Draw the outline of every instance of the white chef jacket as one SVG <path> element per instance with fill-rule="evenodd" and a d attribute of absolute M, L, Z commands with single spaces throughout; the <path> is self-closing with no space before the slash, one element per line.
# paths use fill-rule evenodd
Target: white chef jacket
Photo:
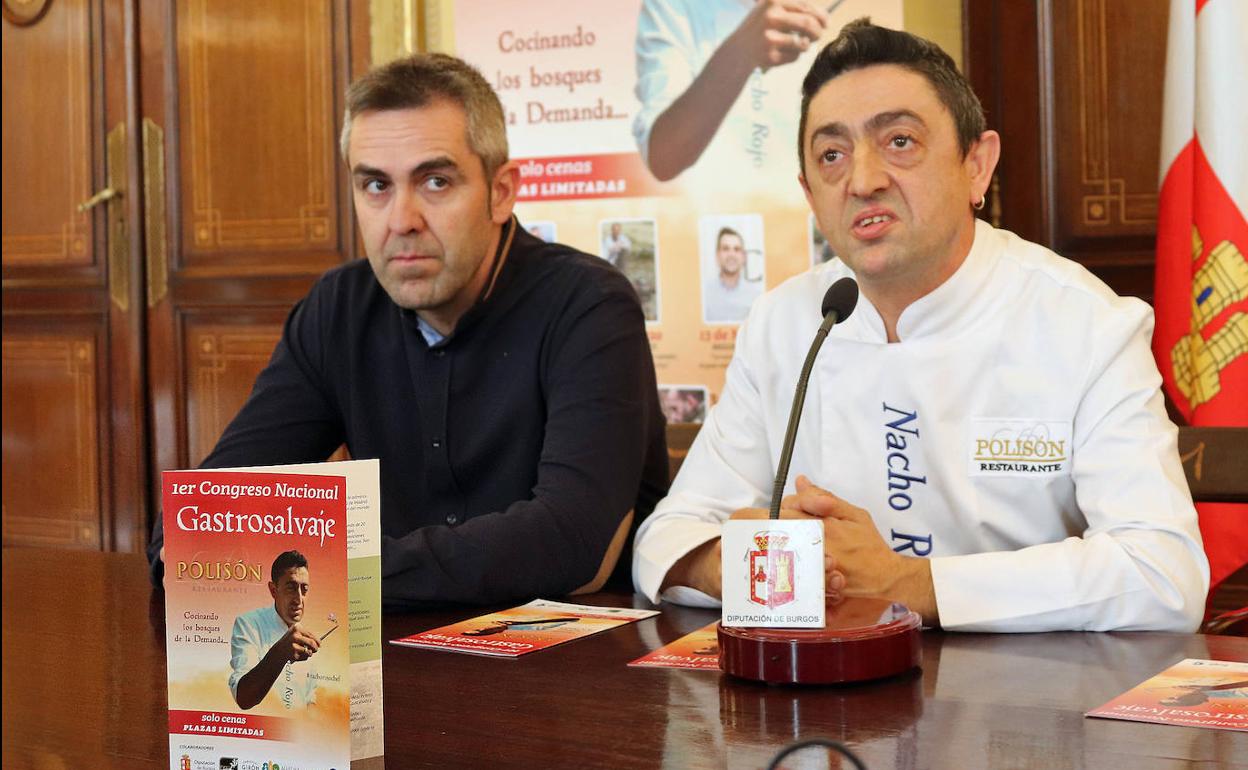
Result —
<path fill-rule="evenodd" d="M 897 323 L 898 343 L 888 344 L 881 316 L 863 295 L 850 318 L 833 328 L 814 365 L 785 493 L 792 493 L 798 473 L 871 513 L 882 538 L 903 555 L 928 556 L 941 624 L 948 629 L 975 631 L 1159 629 L 1190 631 L 1198 626 L 1208 585 L 1208 569 L 1189 492 L 1177 453 L 1177 430 L 1167 417 L 1149 344 L 1153 325 L 1152 310 L 1138 299 L 1120 298 L 1078 264 L 980 221 L 969 256 L 949 280 L 905 309 Z M 798 373 L 821 318 L 822 295 L 833 282 L 851 271 L 835 259 L 787 281 L 757 301 L 740 332 L 721 400 L 709 414 L 671 489 L 637 533 L 633 570 L 635 585 L 654 602 L 669 567 L 693 548 L 720 535 L 721 524 L 737 508 L 767 506 Z M 673 587 L 661 598 L 679 603 L 713 606 L 718 602 L 690 587 Z"/>
<path fill-rule="evenodd" d="M 278 640 L 286 634 L 289 628 L 271 604 L 236 617 L 231 636 L 231 672 L 229 686 L 236 699 L 239 680 L 256 666 Z M 275 693 L 285 709 L 299 708 L 316 702 L 316 668 L 312 658 L 297 662 L 287 662 L 265 698 Z"/>

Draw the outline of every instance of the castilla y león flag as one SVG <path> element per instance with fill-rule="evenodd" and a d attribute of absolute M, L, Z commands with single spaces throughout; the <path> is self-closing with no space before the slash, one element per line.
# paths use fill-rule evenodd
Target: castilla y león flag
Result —
<path fill-rule="evenodd" d="M 1153 349 L 1168 391 L 1191 425 L 1248 426 L 1248 220 L 1248 19 L 1248 3 L 1243 0 L 1171 0 L 1166 68 L 1155 296 L 1156 322 Z M 1203 505 L 1199 506 L 1204 545 L 1210 560 L 1212 586 L 1248 561 L 1248 505 Z"/>

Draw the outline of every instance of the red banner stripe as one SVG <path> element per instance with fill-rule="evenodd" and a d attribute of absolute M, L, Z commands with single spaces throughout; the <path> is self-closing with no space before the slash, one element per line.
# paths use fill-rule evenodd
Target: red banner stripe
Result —
<path fill-rule="evenodd" d="M 520 202 L 649 196 L 675 194 L 675 185 L 660 183 L 646 167 L 636 152 L 626 153 L 594 154 L 517 159 L 520 172 L 520 186 L 517 198 Z"/>
<path fill-rule="evenodd" d="M 216 737 L 231 737 L 283 741 L 291 741 L 292 734 L 289 718 L 210 711 L 184 710 L 171 710 L 169 712 L 169 733 L 177 734 L 202 735 Z"/>

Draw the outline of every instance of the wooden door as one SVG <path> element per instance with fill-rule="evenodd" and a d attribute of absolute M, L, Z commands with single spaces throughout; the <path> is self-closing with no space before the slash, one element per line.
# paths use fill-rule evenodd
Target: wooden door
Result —
<path fill-rule="evenodd" d="M 289 309 L 326 269 L 356 256 L 348 182 L 337 149 L 345 88 L 354 73 L 367 68 L 367 14 L 363 4 L 334 0 L 182 0 L 172 3 L 145 1 L 141 30 L 142 107 L 146 157 L 160 159 L 164 170 L 148 184 L 155 205 L 148 217 L 148 364 L 152 419 L 152 494 L 158 496 L 159 470 L 192 467 L 202 460 L 249 393 L 256 374 L 269 358 Z"/>
<path fill-rule="evenodd" d="M 3 39 L 3 349 L 3 544 L 138 550 L 145 540 L 147 463 L 143 360 L 142 239 L 135 226 L 141 211 L 131 49 L 135 18 L 132 3 L 122 0 L 32 0 L 4 4 Z M 108 187 L 115 195 L 83 211 L 77 206 Z"/>
<path fill-rule="evenodd" d="M 3 544 L 138 550 L 145 545 L 152 513 L 159 508 L 159 471 L 193 466 L 203 458 L 245 397 L 278 338 L 283 318 L 321 272 L 356 255 L 348 187 L 336 149 L 345 85 L 368 66 L 368 0 L 4 0 L 3 309 Z M 83 213 L 75 206 L 111 185 L 118 194 Z"/>

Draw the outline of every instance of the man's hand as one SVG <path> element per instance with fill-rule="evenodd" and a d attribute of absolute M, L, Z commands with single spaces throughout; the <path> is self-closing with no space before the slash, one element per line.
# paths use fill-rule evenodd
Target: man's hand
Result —
<path fill-rule="evenodd" d="M 820 39 L 827 27 L 828 17 L 824 10 L 804 0 L 759 0 L 728 39 L 727 44 L 755 66 L 765 69 L 791 63 L 810 47 L 813 42 Z"/>
<path fill-rule="evenodd" d="M 238 682 L 235 695 L 236 702 L 244 710 L 252 708 L 263 700 L 288 662 L 296 662 L 309 659 L 319 648 L 319 640 L 296 623 L 276 642 L 271 646 L 257 665 L 244 675 Z"/>
<path fill-rule="evenodd" d="M 661 584 L 659 594 L 673 586 L 685 586 L 693 588 L 713 597 L 720 597 L 722 583 L 721 542 L 720 538 L 715 538 L 696 547 L 680 559 L 668 570 Z"/>
<path fill-rule="evenodd" d="M 668 572 L 663 581 L 660 592 L 672 586 L 690 586 L 714 597 L 722 597 L 722 541 L 718 537 L 698 547 L 677 562 Z M 824 568 L 826 601 L 830 603 L 840 599 L 846 587 L 846 576 L 839 570 L 834 556 L 825 548 Z M 769 518 L 769 511 L 761 508 L 742 508 L 731 514 L 730 520 L 765 520 Z M 819 518 L 797 510 L 782 509 L 779 517 L 785 519 L 806 519 Z"/>
<path fill-rule="evenodd" d="M 880 535 L 869 512 L 852 504 L 813 484 L 804 476 L 799 476 L 796 483 L 797 493 L 782 500 L 782 517 L 786 508 L 824 520 L 826 557 L 845 575 L 844 595 L 884 598 L 901 602 L 920 614 L 928 626 L 938 626 L 938 616 L 928 559 L 902 556 L 892 550 Z"/>
<path fill-rule="evenodd" d="M 720 44 L 689 87 L 656 118 L 650 132 L 647 160 L 651 172 L 661 181 L 673 179 L 696 162 L 708 145 L 754 71 L 760 67 L 764 69 L 792 62 L 822 36 L 827 24 L 827 12 L 803 0 L 759 0 L 735 30 Z"/>
<path fill-rule="evenodd" d="M 296 623 L 275 643 L 269 653 L 286 662 L 296 662 L 308 659 L 319 650 L 319 641 L 315 635 L 309 633 Z"/>

